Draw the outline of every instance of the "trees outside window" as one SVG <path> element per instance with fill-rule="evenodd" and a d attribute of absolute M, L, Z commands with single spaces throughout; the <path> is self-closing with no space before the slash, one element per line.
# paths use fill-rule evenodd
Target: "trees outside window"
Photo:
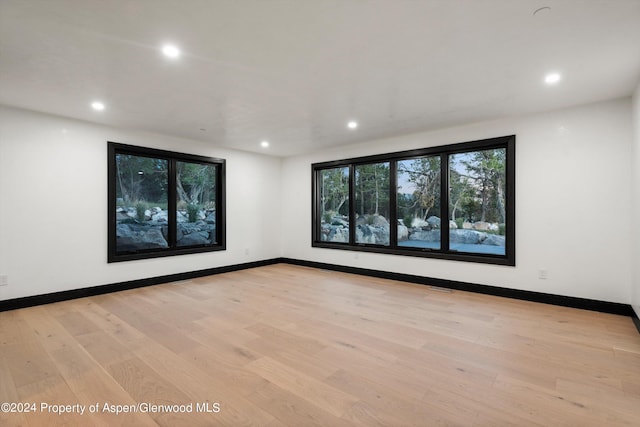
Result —
<path fill-rule="evenodd" d="M 318 181 L 319 188 L 318 193 L 320 198 L 319 207 L 320 232 L 319 237 L 321 241 L 325 241 L 337 243 L 349 243 L 349 188 L 350 184 L 349 169 L 344 167 L 327 169 L 320 171 Z"/>
<path fill-rule="evenodd" d="M 224 160 L 184 154 L 114 143 L 109 143 L 109 216 L 108 261 L 113 262 L 225 249 L 224 194 Z"/>
<path fill-rule="evenodd" d="M 343 249 L 511 265 L 515 265 L 515 135 L 484 140 L 317 164 L 312 165 L 314 184 L 312 245 L 319 247 Z"/>
<path fill-rule="evenodd" d="M 146 250 L 165 249 L 169 247 L 167 242 L 168 232 L 166 212 L 168 204 L 167 191 L 169 186 L 168 175 L 169 162 L 164 159 L 118 153 L 115 155 L 116 185 L 115 215 L 116 227 L 116 251 L 122 253 L 142 251 Z"/>
<path fill-rule="evenodd" d="M 364 164 L 355 166 L 355 198 L 356 220 L 356 234 L 355 239 L 356 243 L 361 243 L 379 245 L 389 245 L 390 239 L 389 210 L 390 166 L 388 161 L 382 163 Z"/>
<path fill-rule="evenodd" d="M 217 212 L 216 199 L 216 187 L 217 165 L 176 161 L 176 210 L 177 226 L 176 243 L 178 247 L 215 244 L 217 239 L 216 230 L 216 216 Z"/>
<path fill-rule="evenodd" d="M 505 255 L 506 237 L 505 238 L 507 217 L 506 210 L 506 149 L 502 148 L 454 154 L 449 157 L 449 178 L 450 194 L 449 198 L 450 246 L 452 250 L 474 253 L 483 253 L 499 255 Z"/>
<path fill-rule="evenodd" d="M 439 249 L 441 237 L 439 223 L 441 179 L 440 156 L 430 156 L 397 161 L 397 193 L 398 245 L 404 247 Z"/>

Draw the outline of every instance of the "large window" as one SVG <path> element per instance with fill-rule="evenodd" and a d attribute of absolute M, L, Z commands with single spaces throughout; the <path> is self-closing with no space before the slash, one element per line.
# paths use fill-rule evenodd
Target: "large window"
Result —
<path fill-rule="evenodd" d="M 374 156 L 321 163 L 312 165 L 313 187 L 313 246 L 322 247 L 510 265 L 515 265 L 515 135 L 491 139 Z"/>
<path fill-rule="evenodd" d="M 224 179 L 225 175 L 225 160 L 132 146 L 110 142 L 108 146 L 109 198 L 108 261 L 112 262 L 201 252 L 225 249 Z"/>
<path fill-rule="evenodd" d="M 355 241 L 359 244 L 389 245 L 390 228 L 388 220 L 389 216 L 389 190 L 390 186 L 389 167 L 389 162 L 381 162 L 383 163 L 363 164 L 355 166 L 355 190 L 356 232 Z"/>

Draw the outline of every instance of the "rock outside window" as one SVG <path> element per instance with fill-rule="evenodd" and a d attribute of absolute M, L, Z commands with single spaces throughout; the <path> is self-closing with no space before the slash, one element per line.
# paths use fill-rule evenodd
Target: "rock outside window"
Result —
<path fill-rule="evenodd" d="M 108 262 L 114 262 L 213 251 L 225 249 L 225 160 L 108 142 L 108 149 L 108 222 Z"/>
<path fill-rule="evenodd" d="M 312 164 L 312 247 L 350 250 L 496 264 L 515 266 L 515 135 L 482 140 L 372 156 Z"/>

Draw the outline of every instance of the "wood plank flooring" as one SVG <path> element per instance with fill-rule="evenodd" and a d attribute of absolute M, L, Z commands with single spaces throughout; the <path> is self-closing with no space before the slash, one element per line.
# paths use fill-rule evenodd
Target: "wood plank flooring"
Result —
<path fill-rule="evenodd" d="M 13 403 L 0 414 L 0 426 L 450 426 L 640 426 L 640 337 L 630 318 L 457 291 L 447 292 L 425 286 L 280 264 L 254 269 L 0 313 L 0 402 Z"/>

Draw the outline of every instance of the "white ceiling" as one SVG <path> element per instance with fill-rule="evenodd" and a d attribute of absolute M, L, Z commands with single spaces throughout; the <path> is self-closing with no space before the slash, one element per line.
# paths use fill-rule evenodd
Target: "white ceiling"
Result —
<path fill-rule="evenodd" d="M 0 0 L 0 103 L 115 126 L 138 129 L 204 141 L 216 145 L 283 156 L 319 150 L 327 147 L 510 115 L 551 109 L 630 95 L 640 77 L 640 0 L 172 0 Z M 184 50 L 180 60 L 169 60 L 160 53 L 161 44 L 171 41 Z M 547 87 L 542 80 L 548 71 L 561 71 L 563 78 L 557 86 Z M 88 105 L 97 98 L 108 106 L 103 112 L 94 112 Z M 357 119 L 360 127 L 353 131 L 345 127 L 348 120 Z M 267 150 L 259 146 L 265 138 L 271 145 Z M 534 15 L 534 11 L 545 6 L 551 7 Z"/>

